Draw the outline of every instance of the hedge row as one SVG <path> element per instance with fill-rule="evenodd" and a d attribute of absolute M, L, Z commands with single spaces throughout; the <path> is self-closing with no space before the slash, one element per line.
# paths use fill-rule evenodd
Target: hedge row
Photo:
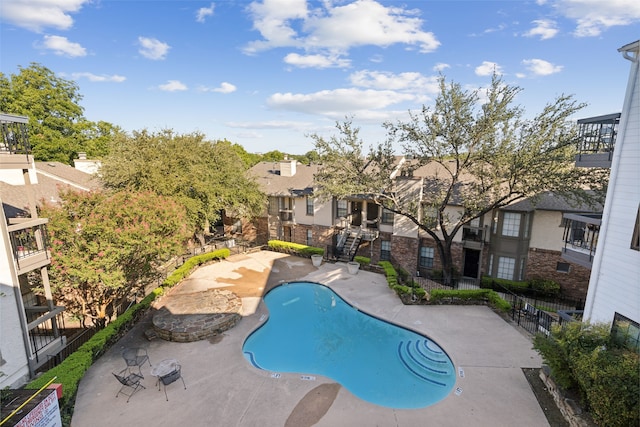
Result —
<path fill-rule="evenodd" d="M 503 288 L 521 295 L 531 294 L 553 296 L 559 295 L 561 291 L 560 285 L 556 282 L 540 278 L 533 278 L 527 281 L 516 281 L 486 276 L 481 277 L 481 288 L 491 289 L 500 291 Z"/>
<path fill-rule="evenodd" d="M 378 265 L 383 268 L 387 281 L 389 287 L 396 292 L 403 302 L 416 301 L 422 300 L 426 296 L 426 292 L 422 287 L 418 286 L 412 281 L 410 283 L 411 286 L 404 285 L 400 283 L 402 280 L 403 275 L 397 271 L 389 261 L 379 261 Z"/>
<path fill-rule="evenodd" d="M 44 373 L 36 379 L 25 385 L 26 389 L 38 390 L 56 376 L 55 383 L 61 383 L 63 392 L 60 402 L 61 410 L 66 413 L 70 413 L 73 406 L 79 382 L 92 364 L 96 360 L 112 345 L 126 333 L 148 309 L 156 298 L 164 293 L 165 288 L 169 288 L 178 283 L 196 267 L 209 261 L 227 258 L 230 254 L 229 249 L 225 248 L 208 253 L 192 257 L 176 270 L 163 282 L 161 286 L 155 289 L 141 301 L 134 305 L 97 333 L 68 357 L 60 364 Z"/>
<path fill-rule="evenodd" d="M 503 312 L 507 312 L 511 309 L 511 305 L 506 301 L 500 297 L 498 293 L 489 289 L 477 289 L 455 290 L 433 289 L 430 294 L 430 302 L 437 302 L 447 299 L 469 301 L 487 301 L 495 308 Z"/>
<path fill-rule="evenodd" d="M 269 240 L 268 245 L 269 249 L 279 252 L 289 253 L 293 253 L 302 256 L 310 257 L 312 255 L 324 255 L 324 249 L 290 242 L 275 240 Z"/>

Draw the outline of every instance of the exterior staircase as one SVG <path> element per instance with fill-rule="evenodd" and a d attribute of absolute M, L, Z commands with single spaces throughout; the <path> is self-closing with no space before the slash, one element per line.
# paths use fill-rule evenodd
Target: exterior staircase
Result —
<path fill-rule="evenodd" d="M 341 234 L 338 239 L 337 251 L 338 253 L 337 260 L 345 262 L 353 261 L 356 254 L 359 246 L 362 240 L 362 230 L 358 228 L 357 232 L 347 227 Z"/>

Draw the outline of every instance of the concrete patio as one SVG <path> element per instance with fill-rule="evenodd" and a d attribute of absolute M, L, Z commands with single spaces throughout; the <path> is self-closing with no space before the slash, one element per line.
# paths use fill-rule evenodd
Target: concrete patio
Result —
<path fill-rule="evenodd" d="M 215 337 L 188 343 L 146 339 L 145 331 L 152 327 L 150 313 L 91 367 L 80 384 L 72 422 L 72 427 L 131 426 L 144 425 L 167 426 L 280 426 L 295 427 L 318 426 L 389 426 L 412 427 L 421 425 L 444 426 L 549 426 L 548 422 L 521 369 L 540 367 L 542 362 L 528 338 L 486 306 L 404 306 L 389 288 L 383 275 L 362 271 L 355 275 L 348 274 L 345 263 L 324 263 L 318 268 L 312 266 L 312 260 L 264 251 L 237 256 L 200 268 L 159 302 L 164 304 L 174 295 L 216 288 L 230 290 L 242 299 L 242 318 L 234 327 Z M 311 373 L 283 373 L 279 375 L 254 368 L 242 355 L 242 344 L 249 333 L 266 320 L 268 313 L 260 298 L 264 292 L 279 283 L 296 280 L 315 281 L 329 286 L 347 301 L 362 310 L 427 335 L 447 351 L 459 373 L 454 389 L 444 400 L 423 409 L 401 410 L 382 407 L 360 400 L 330 379 Z M 168 402 L 156 386 L 148 365 L 142 368 L 144 389 L 135 394 L 127 404 L 125 396 L 115 398 L 119 385 L 112 375 L 125 367 L 120 353 L 126 347 L 145 347 L 153 364 L 170 357 L 180 361 L 187 390 L 180 381 L 167 386 Z M 306 380 L 306 374 L 315 378 Z"/>

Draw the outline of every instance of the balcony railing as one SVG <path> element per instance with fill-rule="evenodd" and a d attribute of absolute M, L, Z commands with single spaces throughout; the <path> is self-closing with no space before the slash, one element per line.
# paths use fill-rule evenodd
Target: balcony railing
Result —
<path fill-rule="evenodd" d="M 285 209 L 287 210 L 280 210 L 279 213 L 279 218 L 281 222 L 286 223 L 290 223 L 294 222 L 294 219 L 293 210 Z"/>
<path fill-rule="evenodd" d="M 599 214 L 590 215 L 568 214 L 564 214 L 565 226 L 563 237 L 564 243 L 562 250 L 562 258 L 568 261 L 590 269 L 595 255 L 601 221 Z"/>
<path fill-rule="evenodd" d="M 29 154 L 31 149 L 28 137 L 28 132 L 27 128 L 28 122 L 28 118 L 26 117 L 7 114 L 0 114 L 0 130 L 1 134 L 0 145 L 0 153 L 19 154 Z"/>
<path fill-rule="evenodd" d="M 579 139 L 578 148 L 579 153 L 576 157 L 576 166 L 587 167 L 610 167 L 621 113 L 616 113 L 607 115 L 578 120 L 578 135 Z"/>
<path fill-rule="evenodd" d="M 46 225 L 48 218 L 38 218 L 23 221 L 19 223 L 8 226 L 9 235 L 15 260 L 18 266 L 18 274 L 23 274 L 36 268 L 41 267 L 50 263 L 49 257 Z"/>

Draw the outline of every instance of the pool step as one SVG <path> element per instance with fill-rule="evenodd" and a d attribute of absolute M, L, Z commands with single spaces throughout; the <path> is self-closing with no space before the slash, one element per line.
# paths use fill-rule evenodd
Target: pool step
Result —
<path fill-rule="evenodd" d="M 451 375 L 451 364 L 446 354 L 439 349 L 430 346 L 428 340 L 419 340 L 415 341 L 401 341 L 398 345 L 398 355 L 403 365 L 411 372 L 418 377 L 433 384 L 445 387 L 447 384 L 441 381 L 442 378 Z"/>

